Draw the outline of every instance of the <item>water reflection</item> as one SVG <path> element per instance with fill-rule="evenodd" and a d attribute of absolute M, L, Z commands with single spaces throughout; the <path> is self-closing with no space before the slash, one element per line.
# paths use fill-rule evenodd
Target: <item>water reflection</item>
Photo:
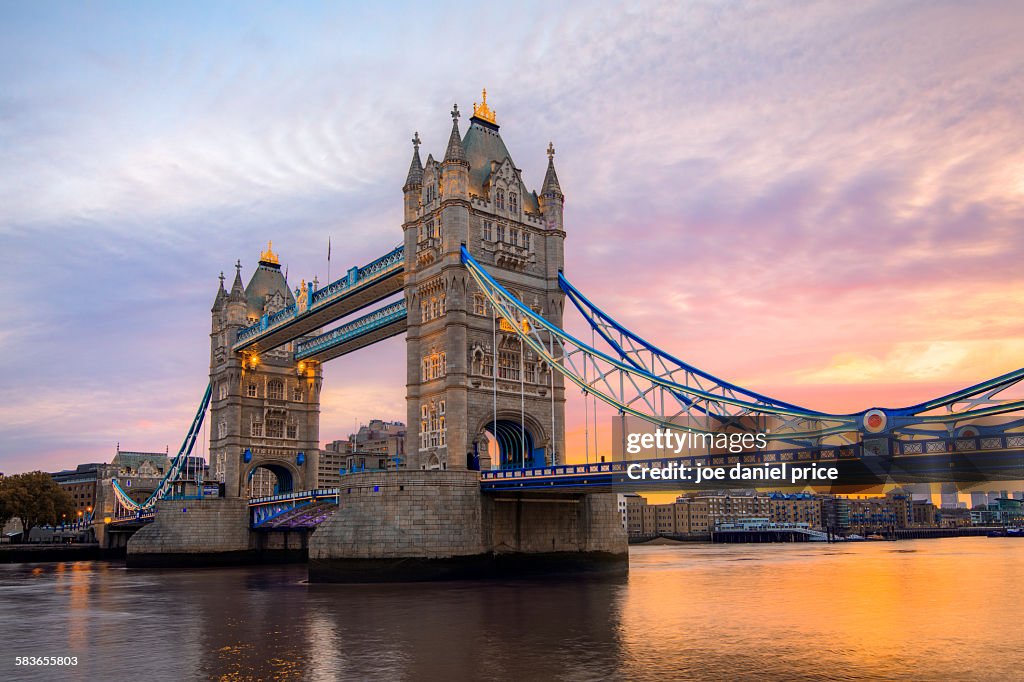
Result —
<path fill-rule="evenodd" d="M 493 582 L 387 585 L 307 585 L 303 566 L 181 571 L 128 571 L 115 564 L 91 562 L 0 567 L 0 621 L 9 643 L 0 671 L 1 679 L 220 679 L 224 680 L 447 679 L 593 680 L 618 679 L 1006 679 L 1018 674 L 1019 637 L 1015 635 L 1022 603 L 1017 585 L 1024 562 L 1024 543 L 1016 539 L 960 538 L 956 539 L 839 545 L 706 545 L 633 548 L 630 578 L 616 582 L 568 581 Z M 13 656 L 78 656 L 79 666 L 61 669 L 13 667 Z"/>

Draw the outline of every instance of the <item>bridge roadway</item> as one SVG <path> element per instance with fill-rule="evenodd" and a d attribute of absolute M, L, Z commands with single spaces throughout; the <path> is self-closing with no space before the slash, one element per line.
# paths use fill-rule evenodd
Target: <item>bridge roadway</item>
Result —
<path fill-rule="evenodd" d="M 295 359 L 324 362 L 360 349 L 396 335 L 403 333 L 407 330 L 407 313 L 405 301 L 403 300 L 385 306 L 377 310 L 316 337 L 299 342 L 296 347 Z"/>
<path fill-rule="evenodd" d="M 360 268 L 351 268 L 347 275 L 320 289 L 312 291 L 308 308 L 299 311 L 294 304 L 272 315 L 265 316 L 257 323 L 240 331 L 232 351 L 264 352 L 295 340 L 344 317 L 402 291 L 404 276 L 404 246 L 398 248 Z"/>
<path fill-rule="evenodd" d="M 488 494 L 523 492 L 532 494 L 559 493 L 623 492 L 691 489 L 696 486 L 677 480 L 635 480 L 629 476 L 628 467 L 633 464 L 651 468 L 663 468 L 671 464 L 693 468 L 698 466 L 731 467 L 737 464 L 746 467 L 785 463 L 791 466 L 836 466 L 839 474 L 838 481 L 823 480 L 792 485 L 782 481 L 767 481 L 756 487 L 773 488 L 843 485 L 864 486 L 888 483 L 902 484 L 953 481 L 1024 480 L 1024 433 L 974 438 L 933 439 L 926 441 L 890 441 L 891 455 L 864 453 L 861 445 L 748 453 L 575 464 L 527 469 L 492 470 L 480 473 L 481 492 Z M 283 494 L 250 500 L 251 520 L 255 528 L 291 509 L 334 501 L 345 491 L 344 479 L 340 487 Z M 725 488 L 747 487 L 734 481 L 714 481 L 712 487 Z"/>

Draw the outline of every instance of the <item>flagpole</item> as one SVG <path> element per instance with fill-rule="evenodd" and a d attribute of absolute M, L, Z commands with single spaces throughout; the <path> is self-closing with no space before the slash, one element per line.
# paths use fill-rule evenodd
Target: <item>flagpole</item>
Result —
<path fill-rule="evenodd" d="M 328 253 L 327 257 L 328 273 L 327 283 L 328 285 L 332 282 L 331 275 L 331 240 L 329 235 Z"/>

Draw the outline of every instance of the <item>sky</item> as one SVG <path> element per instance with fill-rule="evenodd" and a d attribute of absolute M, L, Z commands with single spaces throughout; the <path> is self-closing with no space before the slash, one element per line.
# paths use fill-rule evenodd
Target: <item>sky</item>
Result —
<path fill-rule="evenodd" d="M 333 274 L 381 255 L 401 241 L 402 194 L 414 130 L 423 138 L 423 154 L 443 155 L 454 101 L 467 113 L 485 86 L 506 143 L 529 188 L 540 189 L 550 140 L 566 202 L 566 275 L 593 300 L 649 340 L 709 372 L 781 399 L 836 413 L 914 403 L 1022 366 L 1024 358 L 1024 272 L 1024 6 L 1011 2 L 885 2 L 856 3 L 516 3 L 504 6 L 412 3 L 0 3 L 0 241 L 6 274 L 0 281 L 0 471 L 53 470 L 111 458 L 116 449 L 176 452 L 207 382 L 210 314 L 219 275 L 241 258 L 246 279 L 269 238 L 293 280 L 327 277 L 326 244 L 331 238 Z M 404 341 L 399 337 L 326 365 L 320 437 L 343 438 L 368 418 L 405 419 Z M 581 459 L 583 401 L 572 395 L 567 409 L 573 458 Z"/>

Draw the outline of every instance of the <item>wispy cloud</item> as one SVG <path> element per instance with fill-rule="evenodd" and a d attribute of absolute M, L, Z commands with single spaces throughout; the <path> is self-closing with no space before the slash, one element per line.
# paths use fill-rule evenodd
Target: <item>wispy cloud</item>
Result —
<path fill-rule="evenodd" d="M 106 457 L 97 447 L 122 435 L 161 446 L 179 440 L 206 373 L 208 317 L 218 274 L 240 257 L 248 269 L 262 244 L 272 237 L 294 276 L 326 278 L 326 236 L 334 236 L 334 267 L 362 263 L 399 242 L 401 191 L 414 129 L 436 155 L 443 152 L 452 100 L 465 111 L 485 84 L 513 157 L 532 186 L 540 185 L 550 139 L 567 199 L 567 274 L 602 306 L 651 340 L 715 373 L 832 409 L 857 409 L 931 391 L 950 380 L 971 381 L 1019 366 L 1024 328 L 1019 308 L 1024 220 L 1024 10 L 1018 3 L 870 3 L 537 5 L 477 16 L 461 7 L 307 5 L 302 8 L 162 7 L 8 8 L 0 34 L 0 231 L 9 276 L 0 281 L 6 325 L 0 339 L 3 393 L 0 467 L 11 470 Z M 327 367 L 321 435 L 326 439 L 347 435 L 353 419 L 404 418 L 404 346 L 398 340 Z"/>

